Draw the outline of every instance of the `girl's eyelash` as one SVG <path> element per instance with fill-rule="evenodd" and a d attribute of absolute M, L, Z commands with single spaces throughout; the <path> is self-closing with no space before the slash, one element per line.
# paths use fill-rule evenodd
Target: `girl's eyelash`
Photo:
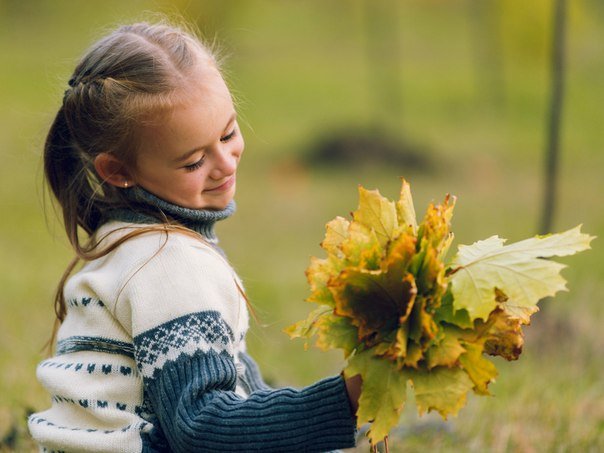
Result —
<path fill-rule="evenodd" d="M 188 171 L 194 171 L 201 167 L 203 164 L 206 156 L 202 156 L 198 161 L 193 163 L 189 165 L 184 166 L 185 170 Z M 235 127 L 230 133 L 225 136 L 221 137 L 220 140 L 223 144 L 231 140 L 235 137 L 237 133 L 237 129 Z"/>
<path fill-rule="evenodd" d="M 229 141 L 235 137 L 236 135 L 237 130 L 235 127 L 230 133 L 225 136 L 220 138 L 220 141 L 224 143 Z"/>
<path fill-rule="evenodd" d="M 194 171 L 202 166 L 204 162 L 205 158 L 205 156 L 202 156 L 199 160 L 189 165 L 187 165 L 184 167 L 186 171 Z"/>

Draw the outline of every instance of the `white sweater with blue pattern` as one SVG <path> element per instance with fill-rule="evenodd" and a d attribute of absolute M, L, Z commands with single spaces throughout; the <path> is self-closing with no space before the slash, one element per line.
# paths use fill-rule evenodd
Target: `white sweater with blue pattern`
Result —
<path fill-rule="evenodd" d="M 30 432 L 43 451 L 71 452 L 212 451 L 324 451 L 354 446 L 355 420 L 351 412 L 343 380 L 340 376 L 325 379 L 303 389 L 271 389 L 264 384 L 253 360 L 246 354 L 245 335 L 248 328 L 248 313 L 246 303 L 238 287 L 241 283 L 232 268 L 215 248 L 198 239 L 181 234 L 154 232 L 129 239 L 106 256 L 87 263 L 70 278 L 65 288 L 67 315 L 59 330 L 56 355 L 38 365 L 38 378 L 51 395 L 52 405 L 48 410 L 33 414 L 29 420 Z M 141 225 L 112 221 L 100 228 L 99 238 L 111 232 L 108 240 L 112 241 Z"/>

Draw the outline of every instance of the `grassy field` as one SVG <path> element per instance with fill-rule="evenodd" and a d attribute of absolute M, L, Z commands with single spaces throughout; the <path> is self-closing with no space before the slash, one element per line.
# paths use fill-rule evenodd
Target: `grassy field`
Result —
<path fill-rule="evenodd" d="M 310 311 L 304 274 L 310 256 L 319 254 L 326 221 L 356 209 L 358 183 L 394 198 L 402 175 L 411 182 L 417 211 L 450 192 L 459 198 L 452 226 L 459 245 L 497 234 L 515 241 L 535 234 L 540 216 L 548 77 L 549 1 L 541 0 L 517 7 L 515 1 L 497 0 L 496 21 L 500 29 L 496 40 L 480 41 L 484 19 L 472 1 L 400 1 L 388 13 L 384 56 L 368 55 L 364 1 L 319 2 L 223 1 L 105 1 L 99 11 L 83 1 L 0 2 L 0 154 L 0 202 L 5 215 L 0 223 L 0 283 L 3 290 L 0 302 L 0 451 L 28 451 L 34 448 L 26 434 L 26 413 L 49 406 L 49 399 L 35 380 L 35 368 L 52 327 L 52 292 L 71 254 L 42 187 L 41 145 L 77 57 L 107 26 L 148 16 L 143 11 L 177 12 L 200 25 L 208 37 L 216 36 L 228 53 L 227 72 L 239 104 L 247 146 L 238 181 L 238 214 L 218 227 L 222 244 L 243 280 L 261 321 L 252 325 L 247 344 L 272 384 L 302 386 L 342 369 L 341 355 L 304 351 L 302 343 L 288 340 L 281 330 Z M 526 349 L 518 363 L 496 362 L 501 372 L 490 397 L 471 397 L 460 415 L 445 422 L 433 415 L 418 417 L 411 401 L 390 444 L 394 451 L 604 452 L 604 299 L 604 256 L 598 238 L 591 251 L 565 260 L 570 291 L 544 303 L 545 309 L 527 329 Z M 573 1 L 569 13 L 569 52 L 559 197 L 554 230 L 561 231 L 583 222 L 586 233 L 604 237 L 604 157 L 603 110 L 604 101 L 603 8 L 595 1 Z M 346 134 L 377 123 L 383 131 L 425 153 L 432 164 L 425 169 L 377 162 L 371 165 L 322 168 L 304 166 L 302 157 L 320 138 Z M 375 75 L 397 79 L 393 91 L 401 96 L 397 109 L 381 102 Z M 390 63 L 399 58 L 400 73 Z M 402 45 L 388 47 L 394 39 Z"/>

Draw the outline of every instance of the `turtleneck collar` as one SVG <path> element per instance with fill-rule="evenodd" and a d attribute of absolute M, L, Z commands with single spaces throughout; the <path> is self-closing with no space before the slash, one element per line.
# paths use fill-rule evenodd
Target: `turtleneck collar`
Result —
<path fill-rule="evenodd" d="M 110 211 L 106 220 L 116 220 L 134 223 L 159 223 L 158 219 L 145 213 L 137 212 L 136 205 L 143 205 L 148 208 L 155 208 L 161 213 L 204 236 L 209 242 L 217 243 L 218 241 L 214 231 L 214 226 L 216 222 L 230 217 L 234 213 L 236 205 L 234 201 L 229 202 L 226 208 L 222 210 L 192 209 L 179 206 L 161 199 L 139 186 L 124 189 L 125 197 L 134 204 L 129 208 L 121 208 Z"/>

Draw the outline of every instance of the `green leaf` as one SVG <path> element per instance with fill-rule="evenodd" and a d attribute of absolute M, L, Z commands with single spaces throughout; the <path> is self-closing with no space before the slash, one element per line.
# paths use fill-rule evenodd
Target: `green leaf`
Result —
<path fill-rule="evenodd" d="M 460 245 L 451 267 L 456 269 L 451 278 L 454 308 L 467 310 L 471 319 L 487 319 L 490 312 L 498 306 L 495 295 L 495 287 L 504 292 L 509 300 L 502 305 L 505 310 L 528 323 L 531 314 L 537 311 L 537 302 L 544 297 L 555 295 L 558 291 L 566 289 L 566 282 L 559 272 L 566 266 L 553 261 L 541 259 L 554 256 L 564 256 L 588 249 L 590 242 L 593 238 L 585 234 L 580 234 L 580 226 L 565 232 L 542 237 L 536 237 L 506 246 L 503 239 L 495 236 L 468 246 Z"/>
<path fill-rule="evenodd" d="M 307 318 L 285 328 L 284 332 L 289 335 L 291 339 L 298 338 L 309 338 L 316 334 L 318 327 L 318 322 L 321 318 L 323 316 L 333 311 L 332 307 L 320 306 L 311 312 Z"/>
<path fill-rule="evenodd" d="M 374 270 L 379 269 L 383 251 L 383 249 L 379 242 L 374 230 L 370 230 L 366 226 L 353 222 L 349 227 L 346 238 L 340 243 L 339 251 L 343 254 L 346 266 L 351 266 L 355 268 L 361 268 L 369 270 Z"/>
<path fill-rule="evenodd" d="M 449 415 L 456 415 L 460 409 L 465 404 L 467 392 L 472 390 L 474 384 L 465 371 L 458 368 L 437 367 L 429 371 L 421 370 L 408 371 L 409 373 L 415 393 L 416 402 L 420 415 L 435 409 L 445 418 Z"/>
<path fill-rule="evenodd" d="M 483 345 L 476 343 L 464 343 L 464 346 L 467 352 L 460 357 L 460 363 L 468 374 L 474 384 L 474 390 L 477 394 L 488 395 L 489 393 L 487 388 L 489 384 L 494 381 L 498 374 L 495 365 L 483 356 Z"/>
<path fill-rule="evenodd" d="M 410 227 L 413 234 L 416 234 L 418 227 L 416 217 L 415 209 L 414 207 L 409 184 L 405 179 L 402 179 L 402 185 L 399 199 L 396 205 L 397 216 L 398 218 L 398 223 L 402 226 Z"/>
<path fill-rule="evenodd" d="M 349 318 L 334 315 L 333 312 L 320 317 L 317 322 L 315 329 L 317 336 L 316 346 L 325 351 L 332 349 L 343 349 L 345 358 L 349 356 L 358 346 L 358 331 Z"/>
<path fill-rule="evenodd" d="M 443 297 L 440 307 L 439 306 L 435 313 L 435 321 L 439 323 L 445 322 L 449 324 L 452 324 L 464 329 L 470 329 L 474 327 L 474 323 L 470 319 L 468 312 L 464 309 L 455 310 L 453 306 L 453 297 L 450 291 L 447 291 Z"/>
<path fill-rule="evenodd" d="M 352 356 L 345 370 L 345 376 L 349 378 L 361 374 L 363 381 L 357 414 L 357 423 L 359 427 L 368 422 L 372 422 L 368 435 L 373 445 L 384 439 L 392 428 L 398 424 L 400 414 L 406 400 L 406 390 L 408 377 L 406 372 L 399 370 L 394 363 L 379 358 L 372 354 L 371 349 Z"/>
<path fill-rule="evenodd" d="M 426 352 L 426 363 L 428 370 L 438 366 L 452 367 L 456 365 L 460 357 L 466 350 L 460 342 L 458 329 L 448 327 L 443 328 L 443 338 L 433 344 Z"/>

